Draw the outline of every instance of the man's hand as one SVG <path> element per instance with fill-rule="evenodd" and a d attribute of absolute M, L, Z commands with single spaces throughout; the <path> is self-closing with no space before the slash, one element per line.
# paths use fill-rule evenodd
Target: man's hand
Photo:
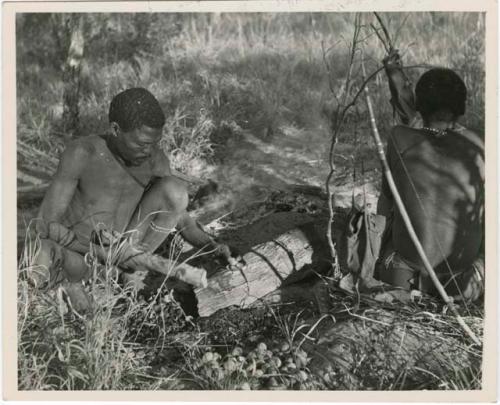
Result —
<path fill-rule="evenodd" d="M 403 66 L 401 58 L 398 50 L 396 49 L 391 49 L 389 53 L 382 61 L 383 64 L 386 69 L 389 70 L 397 68 L 401 68 Z"/>
<path fill-rule="evenodd" d="M 409 125 L 417 114 L 415 106 L 415 98 L 413 92 L 413 87 L 411 82 L 403 70 L 403 65 L 398 49 L 391 49 L 388 55 L 382 61 L 388 78 L 390 93 L 391 91 L 391 99 L 390 101 L 394 110 L 394 114 L 398 116 L 401 122 L 406 125 Z"/>
<path fill-rule="evenodd" d="M 125 269 L 135 265 L 134 259 L 144 253 L 148 252 L 147 247 L 137 243 L 134 243 L 130 236 L 130 235 L 119 233 L 113 230 L 101 229 L 93 230 L 91 234 L 91 241 L 95 248 L 95 252 L 100 260 L 106 260 L 111 258 L 116 265 L 124 266 Z"/>
<path fill-rule="evenodd" d="M 238 250 L 234 247 L 221 243 L 215 243 L 214 248 L 215 246 L 215 254 L 223 258 L 231 266 L 243 266 L 243 260 L 241 255 Z"/>
<path fill-rule="evenodd" d="M 70 229 L 63 225 L 57 222 L 53 222 L 47 223 L 42 220 L 37 223 L 37 230 L 39 235 L 41 239 L 49 239 L 57 243 L 62 246 L 67 247 L 75 240 L 76 236 L 74 232 Z"/>

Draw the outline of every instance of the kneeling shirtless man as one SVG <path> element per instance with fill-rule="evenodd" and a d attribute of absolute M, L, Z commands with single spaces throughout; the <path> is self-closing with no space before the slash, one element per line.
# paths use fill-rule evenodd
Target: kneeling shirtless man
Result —
<path fill-rule="evenodd" d="M 388 137 L 387 157 L 396 185 L 416 232 L 429 260 L 449 295 L 458 299 L 475 300 L 483 294 L 484 276 L 484 147 L 481 137 L 458 124 L 457 119 L 465 113 L 466 85 L 454 71 L 447 69 L 432 69 L 421 76 L 415 88 L 415 103 L 410 85 L 403 78 L 399 56 L 395 52 L 385 62 L 394 104 L 403 122 L 408 123 L 420 112 L 424 127 L 419 128 L 402 125 L 394 127 Z M 408 289 L 414 288 L 433 294 L 437 293 L 410 238 L 387 183 L 384 177 L 377 212 L 389 218 L 389 237 L 378 267 L 378 279 Z"/>
<path fill-rule="evenodd" d="M 89 267 L 83 257 L 89 250 L 92 231 L 99 227 L 121 233 L 130 231 L 134 243 L 145 251 L 154 252 L 173 229 L 179 228 L 183 237 L 195 247 L 211 247 L 227 256 L 231 254 L 228 247 L 217 243 L 187 214 L 188 195 L 185 182 L 171 175 L 168 159 L 158 145 L 165 122 L 165 116 L 158 102 L 150 92 L 141 88 L 130 88 L 113 97 L 109 110 L 110 134 L 79 138 L 68 145 L 61 158 L 57 171 L 41 205 L 38 229 L 42 237 L 41 246 L 32 280 L 40 286 L 48 283 L 53 285 L 64 280 L 72 303 L 84 311 L 88 303 L 81 281 L 89 276 Z"/>

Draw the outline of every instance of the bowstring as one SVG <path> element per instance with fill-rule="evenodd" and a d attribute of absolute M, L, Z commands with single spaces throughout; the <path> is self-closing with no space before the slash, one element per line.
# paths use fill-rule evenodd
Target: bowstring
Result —
<path fill-rule="evenodd" d="M 452 279 L 446 283 L 447 286 L 451 280 L 456 286 L 460 296 L 462 300 L 466 310 L 469 316 L 472 316 L 468 307 L 466 300 L 465 300 L 460 287 L 456 279 L 456 275 L 454 274 L 450 264 L 445 256 L 442 246 L 437 238 L 434 236 L 433 238 L 437 245 L 446 267 Z M 410 175 L 399 149 L 395 147 L 396 152 L 403 168 L 411 186 L 414 192 L 418 202 L 427 219 L 430 219 L 430 216 L 425 208 L 422 200 Z M 392 133 L 390 133 L 389 136 L 393 142 L 395 146 L 396 146 Z"/>

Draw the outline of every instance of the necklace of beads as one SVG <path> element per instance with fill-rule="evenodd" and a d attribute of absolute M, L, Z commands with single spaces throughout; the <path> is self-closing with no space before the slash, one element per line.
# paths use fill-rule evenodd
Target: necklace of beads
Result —
<path fill-rule="evenodd" d="M 422 127 L 422 129 L 427 131 L 431 133 L 436 137 L 439 138 L 444 137 L 447 133 L 447 129 L 438 129 L 430 127 Z"/>

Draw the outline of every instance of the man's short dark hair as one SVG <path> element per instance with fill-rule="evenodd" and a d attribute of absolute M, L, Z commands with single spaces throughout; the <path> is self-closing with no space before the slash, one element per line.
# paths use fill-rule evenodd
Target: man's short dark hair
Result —
<path fill-rule="evenodd" d="M 416 108 L 424 118 L 436 113 L 444 112 L 451 113 L 456 119 L 465 113 L 465 107 L 467 91 L 463 80 L 453 70 L 444 68 L 434 68 L 423 74 L 417 82 L 415 91 L 416 97 Z"/>
<path fill-rule="evenodd" d="M 115 122 L 119 125 L 121 130 L 127 132 L 139 128 L 144 125 L 152 128 L 159 129 L 163 127 L 165 123 L 165 116 L 162 109 L 157 100 L 149 91 L 143 88 L 130 88 L 116 95 L 111 102 L 109 112 L 109 122 Z"/>

